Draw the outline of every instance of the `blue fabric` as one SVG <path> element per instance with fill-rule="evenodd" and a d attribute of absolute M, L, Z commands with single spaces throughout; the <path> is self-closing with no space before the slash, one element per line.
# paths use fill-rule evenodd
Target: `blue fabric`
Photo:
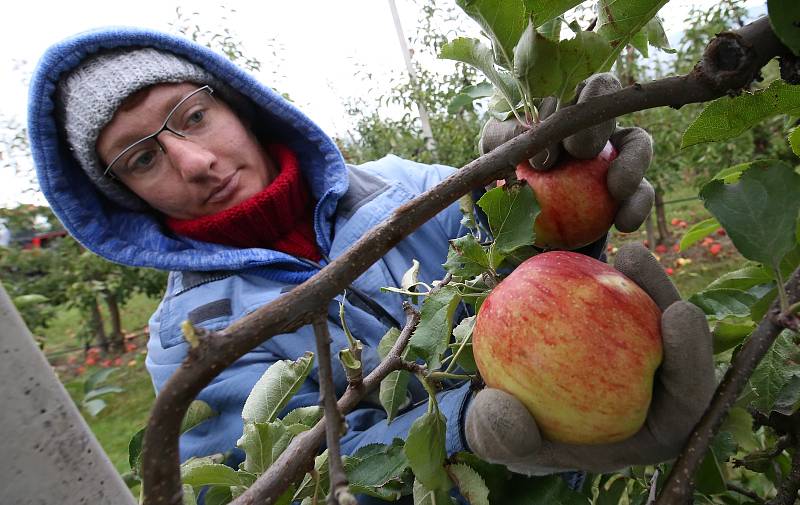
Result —
<path fill-rule="evenodd" d="M 261 248 L 241 249 L 195 241 L 171 235 L 156 214 L 124 210 L 96 191 L 68 151 L 58 131 L 54 96 L 59 78 L 92 53 L 112 47 L 149 46 L 176 53 L 207 69 L 256 104 L 255 124 L 259 131 L 272 132 L 269 141 L 283 142 L 295 152 L 315 200 L 314 225 L 319 249 L 332 259 L 339 256 L 369 229 L 386 218 L 398 207 L 450 175 L 452 168 L 411 162 L 392 156 L 360 166 L 360 170 L 381 180 L 386 187 L 345 213 L 339 205 L 349 188 L 349 170 L 334 142 L 297 108 L 221 56 L 181 38 L 134 28 L 114 28 L 82 33 L 50 48 L 40 61 L 30 86 L 29 133 L 41 189 L 67 230 L 88 249 L 112 261 L 133 266 L 146 266 L 172 271 L 165 296 L 150 322 L 147 366 L 159 390 L 184 359 L 188 346 L 178 328 L 189 312 L 208 303 L 229 299 L 232 313 L 198 323 L 207 329 L 221 329 L 313 275 L 318 269 L 281 252 Z M 292 333 L 277 336 L 257 347 L 225 370 L 198 396 L 221 414 L 181 438 L 181 459 L 231 450 L 236 460 L 242 457 L 234 445 L 242 432 L 241 408 L 253 385 L 271 364 L 283 359 L 296 359 L 315 346 L 310 326 Z M 379 291 L 382 286 L 397 286 L 414 258 L 421 261 L 420 280 L 427 282 L 442 278 L 449 239 L 460 236 L 460 213 L 455 203 L 401 242 L 353 283 L 400 321 L 404 321 L 399 295 Z M 413 421 L 425 410 L 425 393 L 416 382 L 410 388 L 410 408 L 389 425 L 376 401 L 366 401 L 347 417 L 349 429 L 342 442 L 347 454 L 370 442 L 390 442 L 395 437 L 404 437 Z M 387 328 L 372 314 L 347 301 L 346 315 L 351 331 L 365 343 L 364 362 L 367 373 L 379 362 L 375 349 Z M 441 409 L 447 418 L 447 453 L 464 450 L 463 416 L 470 394 L 467 384 L 439 394 Z M 291 401 L 289 408 L 319 403 L 316 363 L 309 379 Z M 345 337 L 337 316 L 339 302 L 331 301 L 331 328 L 334 351 L 345 347 Z M 224 272 L 212 280 L 189 287 L 185 277 L 189 271 Z M 334 364 L 337 392 L 343 392 L 346 382 L 340 365 Z"/>

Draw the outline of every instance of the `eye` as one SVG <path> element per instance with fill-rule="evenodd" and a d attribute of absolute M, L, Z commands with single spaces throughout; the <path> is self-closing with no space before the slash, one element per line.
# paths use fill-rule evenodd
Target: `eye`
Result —
<path fill-rule="evenodd" d="M 187 126 L 191 127 L 192 126 L 200 124 L 204 119 L 206 114 L 205 110 L 196 110 L 190 114 L 187 119 Z"/>
<path fill-rule="evenodd" d="M 149 148 L 136 151 L 130 156 L 126 162 L 125 165 L 127 172 L 133 175 L 145 173 L 155 166 L 158 155 L 158 148 Z"/>

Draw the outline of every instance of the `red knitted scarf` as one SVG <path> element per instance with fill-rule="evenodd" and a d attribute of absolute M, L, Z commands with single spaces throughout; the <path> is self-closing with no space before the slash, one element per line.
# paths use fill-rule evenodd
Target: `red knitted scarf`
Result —
<path fill-rule="evenodd" d="M 165 222 L 173 232 L 193 239 L 245 248 L 263 247 L 318 261 L 321 257 L 317 247 L 313 223 L 313 204 L 308 187 L 300 172 L 295 154 L 283 145 L 268 145 L 267 150 L 280 169 L 279 175 L 262 191 L 233 207 L 211 215 L 185 220 L 168 217 Z"/>

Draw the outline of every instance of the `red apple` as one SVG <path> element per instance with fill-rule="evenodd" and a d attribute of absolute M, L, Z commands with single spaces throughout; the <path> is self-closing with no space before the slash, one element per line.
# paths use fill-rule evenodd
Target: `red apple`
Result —
<path fill-rule="evenodd" d="M 545 438 L 568 443 L 585 444 L 607 443 L 625 439 L 637 432 L 643 424 L 650 404 L 654 374 L 662 359 L 659 308 L 639 286 L 609 265 L 584 255 L 565 251 L 550 251 L 526 260 L 494 289 L 480 308 L 473 333 L 473 350 L 478 367 L 486 385 L 511 393 L 526 406 L 535 419 Z"/>
<path fill-rule="evenodd" d="M 606 178 L 609 167 L 617 153 L 609 141 L 597 157 L 589 160 L 580 160 L 572 158 L 565 158 L 552 169 L 545 171 L 534 170 L 527 161 L 519 164 L 516 170 L 517 179 L 526 181 L 532 188 L 541 207 L 541 212 L 535 221 L 536 245 L 550 249 L 575 249 L 589 244 L 603 237 L 612 225 L 619 206 L 607 189 Z"/>

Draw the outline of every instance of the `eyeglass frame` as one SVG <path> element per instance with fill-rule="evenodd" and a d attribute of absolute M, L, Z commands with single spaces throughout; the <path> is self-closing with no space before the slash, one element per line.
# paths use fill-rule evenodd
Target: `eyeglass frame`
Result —
<path fill-rule="evenodd" d="M 204 85 L 183 97 L 170 111 L 159 129 L 153 133 L 139 139 L 126 147 L 111 161 L 103 172 L 103 176 L 107 176 L 113 179 L 120 179 L 111 169 L 115 163 L 121 159 L 126 154 L 139 145 L 150 140 L 154 140 L 163 154 L 167 153 L 166 147 L 159 141 L 158 136 L 166 130 L 179 138 L 187 138 L 186 134 L 175 130 L 169 127 L 168 124 L 174 114 L 183 104 L 194 96 L 201 92 L 207 92 L 213 98 L 214 89 L 209 85 Z"/>

